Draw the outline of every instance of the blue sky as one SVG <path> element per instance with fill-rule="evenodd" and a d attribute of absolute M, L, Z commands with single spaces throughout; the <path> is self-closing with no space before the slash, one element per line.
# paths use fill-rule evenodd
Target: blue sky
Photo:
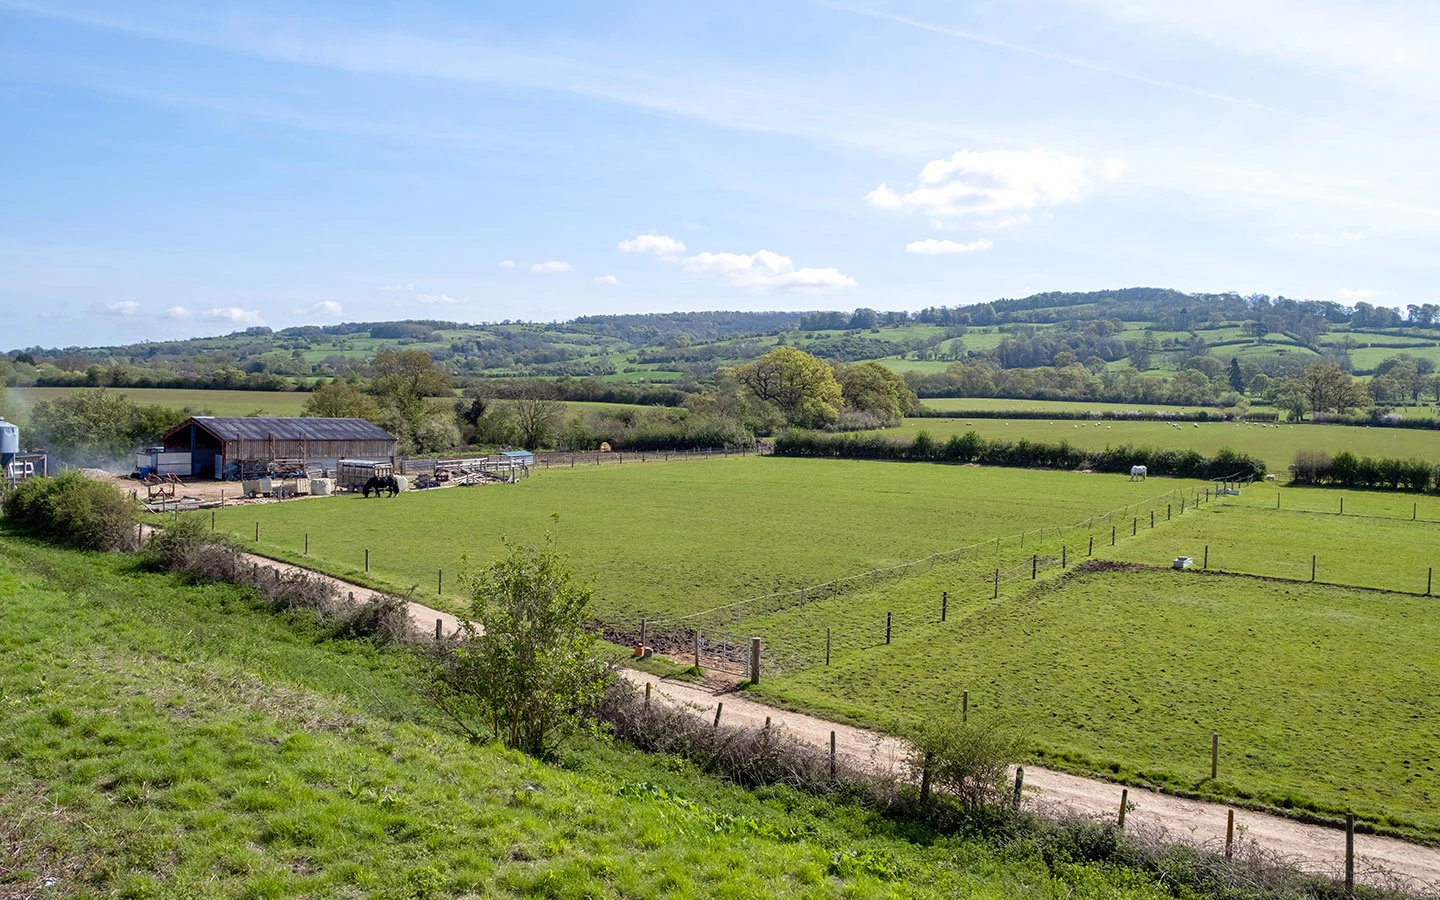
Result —
<path fill-rule="evenodd" d="M 687 309 L 914 309 L 1050 291 L 1145 285 L 1385 304 L 1434 302 L 1440 190 L 1434 156 L 1440 129 L 1440 11 L 1430 2 L 1290 0 L 1010 0 L 1004 3 L 891 2 L 561 3 L 187 3 L 0 0 L 0 309 L 0 347 L 78 345 L 227 332 L 237 327 L 420 317 L 476 321 Z"/>

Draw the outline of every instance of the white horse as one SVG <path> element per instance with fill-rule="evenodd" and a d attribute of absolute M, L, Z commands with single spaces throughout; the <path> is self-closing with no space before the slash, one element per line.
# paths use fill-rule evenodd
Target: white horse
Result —
<path fill-rule="evenodd" d="M 1131 469 L 1130 478 L 1131 482 L 1135 481 L 1137 477 L 1142 480 L 1146 480 L 1148 473 L 1147 467 L 1143 465 L 1133 465 Z"/>

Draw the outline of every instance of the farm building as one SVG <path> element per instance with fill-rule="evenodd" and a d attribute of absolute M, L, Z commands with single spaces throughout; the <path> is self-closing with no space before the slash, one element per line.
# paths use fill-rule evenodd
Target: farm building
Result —
<path fill-rule="evenodd" d="M 162 440 L 165 453 L 190 453 L 189 475 L 232 479 L 269 472 L 296 471 L 308 468 L 334 469 L 340 459 L 364 459 L 394 462 L 398 442 L 396 437 L 363 419 L 351 418 L 210 417 L 197 415 L 168 431 Z"/>

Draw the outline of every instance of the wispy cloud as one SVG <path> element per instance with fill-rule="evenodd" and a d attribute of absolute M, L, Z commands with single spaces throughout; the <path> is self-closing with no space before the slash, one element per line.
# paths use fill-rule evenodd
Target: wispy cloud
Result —
<path fill-rule="evenodd" d="M 529 267 L 531 271 L 537 273 L 560 273 L 572 271 L 573 267 L 570 263 L 563 261 L 553 260 L 543 262 L 534 264 Z"/>
<path fill-rule="evenodd" d="M 237 325 L 260 326 L 265 324 L 263 318 L 259 312 L 238 307 L 230 307 L 212 308 L 201 315 L 202 320 L 224 322 Z"/>
<path fill-rule="evenodd" d="M 380 290 L 388 292 L 398 292 L 413 293 L 415 289 L 413 284 L 390 284 L 390 285 L 381 285 Z"/>
<path fill-rule="evenodd" d="M 122 316 L 132 316 L 137 314 L 142 306 L 138 301 L 128 300 L 106 304 L 105 309 L 108 314 Z"/>
<path fill-rule="evenodd" d="M 621 253 L 650 253 L 667 262 L 677 264 L 692 275 L 712 278 L 752 292 L 822 293 L 858 286 L 858 281 L 834 268 L 797 268 L 789 257 L 765 249 L 749 254 L 703 252 L 688 257 L 679 255 L 687 249 L 683 242 L 665 235 L 645 234 L 618 244 Z"/>
<path fill-rule="evenodd" d="M 650 233 L 639 235 L 637 237 L 619 242 L 618 248 L 621 252 L 634 254 L 651 253 L 661 257 L 677 256 L 686 252 L 686 245 L 681 241 L 668 236 Z"/>
<path fill-rule="evenodd" d="M 327 300 L 318 302 L 310 307 L 300 310 L 299 313 L 303 315 L 330 318 L 334 318 L 343 314 L 343 307 L 341 303 L 335 301 Z"/>
<path fill-rule="evenodd" d="M 887 210 L 918 211 L 933 217 L 1002 216 L 1002 224 L 1019 224 L 1019 215 L 1035 209 L 1077 202 L 1084 197 L 1096 179 L 1116 180 L 1123 171 L 1123 164 L 1113 159 L 1098 165 L 1082 158 L 1037 149 L 1029 151 L 956 151 L 950 158 L 933 160 L 924 166 L 913 189 L 899 193 L 883 183 L 864 197 L 874 207 Z"/>
<path fill-rule="evenodd" d="M 167 318 L 175 320 L 188 320 L 194 318 L 194 313 L 186 307 L 177 305 L 167 309 L 166 314 Z"/>
<path fill-rule="evenodd" d="M 905 247 L 906 252 L 911 254 L 930 255 L 964 254 L 988 250 L 993 248 L 993 243 L 985 238 L 966 243 L 930 238 L 909 242 Z"/>
<path fill-rule="evenodd" d="M 618 285 L 619 281 L 618 277 L 612 274 L 605 274 L 594 278 L 593 282 L 606 285 Z"/>
<path fill-rule="evenodd" d="M 502 268 L 513 268 L 517 265 L 514 260 L 506 259 L 501 261 L 497 264 Z"/>
<path fill-rule="evenodd" d="M 416 293 L 413 298 L 415 302 L 425 305 L 455 305 L 461 302 L 460 300 L 442 292 L 443 293 Z"/>

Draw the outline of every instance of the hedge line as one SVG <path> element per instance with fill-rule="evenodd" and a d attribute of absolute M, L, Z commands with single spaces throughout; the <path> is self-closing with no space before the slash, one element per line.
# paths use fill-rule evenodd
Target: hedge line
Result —
<path fill-rule="evenodd" d="M 1291 468 L 1294 484 L 1372 488 L 1415 492 L 1440 491 L 1440 467 L 1424 459 L 1382 458 L 1359 456 L 1346 450 L 1334 455 L 1319 451 L 1302 451 L 1297 453 Z"/>
<path fill-rule="evenodd" d="M 1172 450 L 1126 445 L 1098 450 L 1084 450 L 1066 442 L 1050 443 L 1021 440 L 1013 442 L 983 439 L 973 431 L 953 436 L 942 443 L 923 431 L 911 441 L 870 434 L 825 434 L 792 430 L 776 439 L 774 453 L 778 456 L 817 458 L 873 459 L 960 463 L 1026 468 L 1079 469 L 1128 474 L 1133 465 L 1145 465 L 1151 475 L 1206 479 L 1234 476 L 1264 477 L 1266 467 L 1264 461 L 1224 447 L 1212 458 L 1193 450 Z"/>
<path fill-rule="evenodd" d="M 922 407 L 908 414 L 910 418 L 939 418 L 1045 420 L 1174 421 L 1213 422 L 1231 421 L 1235 417 L 1218 410 L 1201 410 L 1185 412 L 1126 410 L 1086 410 L 1080 409 L 1048 411 L 1035 409 L 938 410 Z M 1272 422 L 1278 420 L 1278 413 L 1273 411 L 1252 411 L 1240 418 L 1253 422 Z"/>

